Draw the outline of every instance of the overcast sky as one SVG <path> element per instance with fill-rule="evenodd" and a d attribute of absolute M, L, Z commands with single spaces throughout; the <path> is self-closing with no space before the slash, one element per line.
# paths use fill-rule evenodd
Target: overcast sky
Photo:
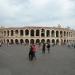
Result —
<path fill-rule="evenodd" d="M 36 26 L 36 24 L 39 26 L 53 26 L 51 25 L 56 26 L 59 24 L 63 25 L 65 27 L 66 25 L 66 27 L 68 26 L 75 29 L 75 0 L 0 0 L 0 26 L 4 26 L 8 27 L 13 26 L 23 26 L 32 25 Z"/>

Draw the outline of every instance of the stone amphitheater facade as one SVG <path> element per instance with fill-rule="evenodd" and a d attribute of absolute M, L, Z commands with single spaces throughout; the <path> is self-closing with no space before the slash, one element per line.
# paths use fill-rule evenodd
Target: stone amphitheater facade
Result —
<path fill-rule="evenodd" d="M 60 26 L 56 27 L 36 27 L 30 26 L 32 27 L 29 26 L 27 27 L 16 27 L 4 28 L 0 28 L 0 42 L 4 43 L 8 44 L 7 43 L 15 44 L 22 43 L 20 44 L 25 43 L 25 44 L 28 43 L 26 44 L 37 43 L 45 43 L 43 42 L 48 43 L 48 42 L 51 43 L 61 45 L 68 43 L 75 43 L 75 30 L 73 30 L 69 28 L 64 28 Z"/>

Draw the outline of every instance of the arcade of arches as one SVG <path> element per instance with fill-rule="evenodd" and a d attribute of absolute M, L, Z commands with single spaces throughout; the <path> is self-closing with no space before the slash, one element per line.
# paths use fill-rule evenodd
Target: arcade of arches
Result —
<path fill-rule="evenodd" d="M 20 29 L 13 29 L 15 28 L 11 29 L 4 29 L 3 34 L 5 44 L 6 43 L 10 43 L 15 44 L 13 43 L 17 44 L 22 43 L 20 44 L 25 43 L 29 44 L 34 43 L 47 43 L 50 42 L 48 43 L 61 44 L 65 44 L 69 42 L 74 41 L 75 41 L 74 39 L 73 40 L 71 39 L 72 37 L 73 39 L 73 34 L 71 30 L 60 29 L 62 30 L 56 29 L 57 30 L 53 29 L 51 29 L 47 28 L 49 29 L 45 28 L 47 29 L 43 28 L 39 28 L 41 29 L 37 28 L 35 29 L 31 27 L 30 29 L 25 28 L 25 29 L 20 28 L 22 29 L 18 28 Z"/>

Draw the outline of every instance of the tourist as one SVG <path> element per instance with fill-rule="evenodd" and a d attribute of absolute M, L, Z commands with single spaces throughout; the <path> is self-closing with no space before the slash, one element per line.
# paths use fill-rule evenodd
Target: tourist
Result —
<path fill-rule="evenodd" d="M 36 49 L 36 45 L 34 43 L 32 46 L 32 59 L 34 59 L 35 58 L 36 60 L 36 54 L 35 56 Z"/>
<path fill-rule="evenodd" d="M 36 50 L 36 46 L 34 44 L 30 46 L 29 57 L 30 62 L 31 61 L 35 58 L 36 60 L 36 55 L 35 54 Z"/>
<path fill-rule="evenodd" d="M 33 59 L 32 47 L 32 45 L 30 45 L 29 56 L 29 60 L 32 61 Z"/>
<path fill-rule="evenodd" d="M 45 53 L 45 43 L 43 43 L 42 49 L 42 53 L 46 54 Z"/>
<path fill-rule="evenodd" d="M 48 54 L 50 51 L 50 44 L 48 42 L 47 46 Z"/>

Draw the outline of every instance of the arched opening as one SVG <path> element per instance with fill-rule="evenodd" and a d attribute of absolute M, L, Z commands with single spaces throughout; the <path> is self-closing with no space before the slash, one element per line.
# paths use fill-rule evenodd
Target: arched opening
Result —
<path fill-rule="evenodd" d="M 44 37 L 45 35 L 45 30 L 43 29 L 41 29 L 41 37 Z"/>
<path fill-rule="evenodd" d="M 23 39 L 20 39 L 20 42 L 21 44 L 24 43 Z"/>
<path fill-rule="evenodd" d="M 55 41 L 56 40 L 52 39 L 52 44 L 55 45 Z"/>
<path fill-rule="evenodd" d="M 64 40 L 64 44 L 66 44 L 66 40 Z"/>
<path fill-rule="evenodd" d="M 4 31 L 4 36 L 6 36 L 6 31 Z"/>
<path fill-rule="evenodd" d="M 67 38 L 68 36 L 68 31 L 67 33 Z"/>
<path fill-rule="evenodd" d="M 20 36 L 23 36 L 23 30 L 20 30 Z"/>
<path fill-rule="evenodd" d="M 63 33 L 64 32 L 60 31 L 60 37 L 63 37 Z"/>
<path fill-rule="evenodd" d="M 19 44 L 18 39 L 15 39 L 15 44 Z"/>
<path fill-rule="evenodd" d="M 69 42 L 67 39 L 67 44 Z"/>
<path fill-rule="evenodd" d="M 64 36 L 66 36 L 66 32 L 64 30 Z"/>
<path fill-rule="evenodd" d="M 56 45 L 59 45 L 59 39 L 56 40 Z"/>
<path fill-rule="evenodd" d="M 9 39 L 7 39 L 7 43 L 9 43 Z"/>
<path fill-rule="evenodd" d="M 30 42 L 30 44 L 34 44 L 34 39 L 31 39 Z"/>
<path fill-rule="evenodd" d="M 29 40 L 27 39 L 25 39 L 25 43 L 28 44 L 29 44 Z"/>
<path fill-rule="evenodd" d="M 61 39 L 61 45 L 65 44 L 63 43 L 63 39 Z"/>
<path fill-rule="evenodd" d="M 50 43 L 50 39 L 47 39 L 47 43 Z"/>
<path fill-rule="evenodd" d="M 38 39 L 36 39 L 36 43 L 40 43 L 40 40 Z"/>
<path fill-rule="evenodd" d="M 49 37 L 50 35 L 50 31 L 48 29 L 46 32 L 46 36 Z"/>
<path fill-rule="evenodd" d="M 29 30 L 27 29 L 26 28 L 25 33 L 26 36 L 29 35 Z"/>
<path fill-rule="evenodd" d="M 13 34 L 13 30 L 11 30 L 11 36 L 15 35 Z"/>
<path fill-rule="evenodd" d="M 70 36 L 70 31 L 69 33 L 69 38 Z"/>
<path fill-rule="evenodd" d="M 39 30 L 36 30 L 36 36 L 39 36 L 39 32 L 40 34 Z"/>
<path fill-rule="evenodd" d="M 53 29 L 51 32 L 51 36 L 54 37 L 55 37 L 55 33 Z"/>
<path fill-rule="evenodd" d="M 9 30 L 7 30 L 7 36 L 9 36 Z"/>
<path fill-rule="evenodd" d="M 34 31 L 33 28 L 30 32 L 32 33 L 29 35 L 34 36 Z"/>
<path fill-rule="evenodd" d="M 59 37 L 59 31 L 56 31 L 56 37 Z"/>
<path fill-rule="evenodd" d="M 18 30 L 15 30 L 15 34 L 18 34 Z"/>
<path fill-rule="evenodd" d="M 14 44 L 13 39 L 11 39 L 11 44 Z"/>
<path fill-rule="evenodd" d="M 43 39 L 42 38 L 41 43 L 45 43 L 45 39 Z"/>

